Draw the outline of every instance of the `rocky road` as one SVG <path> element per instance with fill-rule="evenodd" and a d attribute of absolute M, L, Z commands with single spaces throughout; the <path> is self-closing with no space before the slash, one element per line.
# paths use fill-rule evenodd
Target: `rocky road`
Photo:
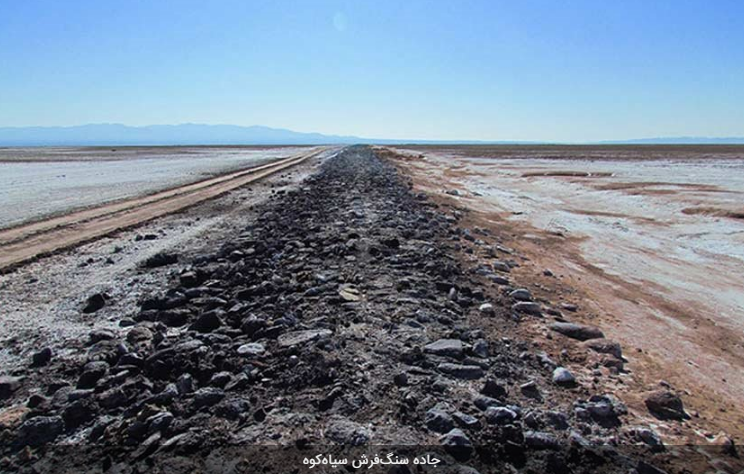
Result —
<path fill-rule="evenodd" d="M 122 320 L 122 334 L 94 329 L 86 340 L 82 362 L 55 356 L 57 348 L 39 348 L 27 367 L 0 379 L 2 472 L 332 472 L 310 469 L 301 460 L 322 453 L 399 453 L 417 455 L 433 452 L 444 464 L 437 467 L 378 465 L 366 472 L 566 472 L 662 472 L 652 466 L 670 467 L 670 452 L 649 427 L 626 427 L 624 403 L 602 389 L 601 379 L 587 383 L 527 341 L 513 337 L 522 318 L 541 318 L 544 307 L 525 290 L 509 284 L 508 261 L 496 260 L 492 265 L 469 268 L 459 256 L 468 253 L 493 254 L 486 235 L 458 227 L 459 211 L 440 209 L 423 195 L 411 192 L 409 181 L 367 147 L 351 147 L 329 160 L 299 187 L 258 208 L 258 219 L 246 221 L 244 231 L 211 254 L 198 256 L 176 275 L 168 288 L 154 288 L 134 320 Z M 621 348 L 595 329 L 563 321 L 550 327 L 558 335 L 586 341 L 586 350 L 622 368 Z M 668 416 L 686 416 L 678 398 L 662 392 L 653 400 L 654 408 Z"/>

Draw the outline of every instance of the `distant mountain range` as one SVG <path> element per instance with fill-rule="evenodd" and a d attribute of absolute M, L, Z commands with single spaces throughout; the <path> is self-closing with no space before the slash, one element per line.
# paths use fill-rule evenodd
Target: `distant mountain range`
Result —
<path fill-rule="evenodd" d="M 597 143 L 606 144 L 635 144 L 639 145 L 648 144 L 677 144 L 681 145 L 686 144 L 726 144 L 730 145 L 737 144 L 744 144 L 744 137 L 661 137 L 659 138 L 651 138 L 626 140 L 604 141 Z"/>
<path fill-rule="evenodd" d="M 148 145 L 254 145 L 303 144 L 358 143 L 364 140 L 357 137 L 328 135 L 316 133 L 304 133 L 261 126 L 208 125 L 200 124 L 158 125 L 136 127 L 117 124 L 91 124 L 87 125 L 64 127 L 14 127 L 0 128 L 0 146 L 70 146 L 99 145 L 103 146 Z"/>
<path fill-rule="evenodd" d="M 547 142 L 533 141 L 508 141 L 400 140 L 380 139 L 298 132 L 291 130 L 257 126 L 213 125 L 198 124 L 158 125 L 136 127 L 117 124 L 91 124 L 87 125 L 64 127 L 0 127 L 0 146 L 64 146 L 189 145 L 300 145 L 371 143 L 384 144 L 403 143 L 420 144 L 538 144 Z M 717 138 L 699 137 L 671 137 L 616 141 L 595 142 L 595 144 L 744 144 L 744 137 Z"/>

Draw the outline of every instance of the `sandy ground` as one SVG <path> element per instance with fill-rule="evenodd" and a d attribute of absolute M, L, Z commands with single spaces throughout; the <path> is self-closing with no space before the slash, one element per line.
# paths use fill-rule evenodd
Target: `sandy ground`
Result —
<path fill-rule="evenodd" d="M 160 190 L 193 182 L 215 175 L 260 164 L 298 154 L 304 150 L 300 147 L 127 147 L 118 149 L 98 148 L 0 148 L 0 228 L 9 227 L 74 210 L 155 192 Z"/>
<path fill-rule="evenodd" d="M 710 439 L 720 430 L 740 436 L 744 435 L 744 275 L 744 223 L 740 215 L 744 182 L 744 156 L 739 148 L 717 158 L 709 148 L 674 154 L 674 149 L 640 153 L 623 150 L 613 157 L 611 149 L 573 151 L 582 159 L 571 159 L 571 151 L 536 149 L 532 159 L 528 148 L 496 153 L 487 149 L 480 158 L 477 147 L 462 149 L 406 149 L 398 162 L 416 178 L 417 185 L 428 192 L 440 194 L 457 189 L 459 196 L 447 196 L 474 212 L 475 223 L 498 230 L 505 243 L 527 256 L 516 274 L 533 283 L 537 290 L 579 305 L 581 318 L 601 326 L 626 348 L 633 377 L 628 381 L 630 404 L 642 412 L 642 392 L 667 384 L 684 391 L 686 405 L 697 417 L 692 429 Z M 542 275 L 548 268 L 556 277 Z"/>
<path fill-rule="evenodd" d="M 18 367 L 27 363 L 28 357 L 42 345 L 63 348 L 70 342 L 81 340 L 92 328 L 106 328 L 118 330 L 118 321 L 137 312 L 144 291 L 165 286 L 172 272 L 178 272 L 182 265 L 170 266 L 160 270 L 142 272 L 140 265 L 146 259 L 164 250 L 192 255 L 209 252 L 242 231 L 237 215 L 245 216 L 256 204 L 272 197 L 276 191 L 296 186 L 317 167 L 323 155 L 284 172 L 235 190 L 222 197 L 148 223 L 135 229 L 121 232 L 23 266 L 11 273 L 0 276 L 0 365 L 2 374 L 11 373 Z M 94 315 L 85 315 L 80 311 L 87 297 L 95 293 L 106 293 L 111 303 Z M 134 240 L 139 236 L 148 234 L 158 237 L 152 240 Z"/>

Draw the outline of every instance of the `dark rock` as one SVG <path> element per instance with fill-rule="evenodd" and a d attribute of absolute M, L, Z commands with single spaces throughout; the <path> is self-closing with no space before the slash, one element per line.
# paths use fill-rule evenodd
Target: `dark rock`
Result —
<path fill-rule="evenodd" d="M 426 412 L 425 423 L 429 430 L 439 433 L 446 433 L 454 427 L 454 422 L 451 416 L 443 410 L 436 408 L 432 408 Z"/>
<path fill-rule="evenodd" d="M 502 400 L 506 397 L 508 393 L 508 389 L 506 387 L 495 380 L 490 378 L 485 381 L 483 386 L 480 391 L 483 395 L 494 398 Z"/>
<path fill-rule="evenodd" d="M 394 384 L 399 387 L 404 387 L 408 385 L 408 377 L 407 373 L 403 372 L 400 372 L 394 376 Z"/>
<path fill-rule="evenodd" d="M 222 321 L 221 316 L 223 312 L 219 310 L 211 310 L 200 315 L 196 321 L 192 324 L 191 329 L 201 333 L 208 333 L 214 331 L 222 326 Z"/>
<path fill-rule="evenodd" d="M 504 404 L 500 400 L 486 396 L 477 396 L 473 401 L 474 405 L 480 410 L 485 411 L 490 407 L 502 407 Z"/>
<path fill-rule="evenodd" d="M 442 339 L 424 346 L 424 352 L 442 356 L 457 358 L 462 358 L 465 347 L 460 339 Z"/>
<path fill-rule="evenodd" d="M 467 461 L 471 456 L 474 449 L 471 441 L 462 430 L 455 428 L 439 438 L 439 442 L 444 448 L 446 452 L 459 461 Z"/>
<path fill-rule="evenodd" d="M 533 300 L 533 296 L 529 290 L 522 288 L 516 289 L 510 292 L 509 295 L 512 298 L 518 301 L 528 302 Z"/>
<path fill-rule="evenodd" d="M 224 401 L 215 407 L 215 414 L 216 416 L 230 420 L 238 420 L 244 414 L 250 410 L 250 403 L 243 399 Z"/>
<path fill-rule="evenodd" d="M 542 312 L 540 304 L 534 302 L 528 301 L 521 301 L 512 305 L 512 310 L 518 313 L 523 313 L 535 316 L 541 316 Z"/>
<path fill-rule="evenodd" d="M 198 278 L 195 272 L 189 271 L 184 273 L 180 277 L 180 281 L 181 285 L 187 288 L 192 288 L 198 285 Z"/>
<path fill-rule="evenodd" d="M 213 387 L 206 387 L 196 391 L 194 394 L 194 407 L 198 409 L 199 408 L 210 407 L 220 402 L 225 396 L 225 392 L 221 389 Z"/>
<path fill-rule="evenodd" d="M 370 433 L 365 427 L 344 418 L 335 417 L 329 421 L 325 434 L 325 437 L 331 441 L 342 445 L 353 446 L 360 446 L 366 444 L 370 438 Z"/>
<path fill-rule="evenodd" d="M 151 434 L 157 432 L 166 432 L 171 425 L 175 419 L 175 416 L 171 413 L 167 411 L 163 411 L 155 414 L 150 417 L 145 421 L 148 426 L 148 433 Z"/>
<path fill-rule="evenodd" d="M 182 374 L 176 382 L 177 391 L 181 394 L 188 394 L 193 392 L 195 388 L 193 379 L 190 374 Z"/>
<path fill-rule="evenodd" d="M 567 387 L 576 386 L 576 380 L 572 373 L 568 369 L 561 367 L 556 367 L 552 374 L 552 380 L 555 384 Z"/>
<path fill-rule="evenodd" d="M 108 330 L 102 329 L 97 329 L 99 330 L 94 330 L 89 333 L 89 337 L 88 344 L 91 345 L 101 341 L 110 340 L 114 339 L 115 337 L 114 333 Z"/>
<path fill-rule="evenodd" d="M 477 357 L 486 358 L 489 356 L 489 343 L 485 340 L 482 339 L 475 342 L 472 349 L 473 354 L 477 356 Z"/>
<path fill-rule="evenodd" d="M 146 268 L 153 268 L 160 267 L 177 263 L 179 259 L 178 255 L 174 253 L 160 252 L 150 257 L 143 262 L 143 266 Z"/>
<path fill-rule="evenodd" d="M 18 377 L 8 376 L 0 376 L 0 401 L 11 397 L 13 393 L 19 389 L 21 384 L 22 379 Z"/>
<path fill-rule="evenodd" d="M 554 411 L 548 411 L 544 413 L 544 416 L 547 424 L 555 429 L 560 430 L 565 430 L 569 428 L 568 419 L 566 415 L 562 413 Z"/>
<path fill-rule="evenodd" d="M 601 330 L 593 326 L 584 325 L 575 323 L 559 322 L 554 322 L 549 327 L 550 329 L 571 338 L 583 341 L 594 339 L 600 339 L 605 337 Z"/>
<path fill-rule="evenodd" d="M 588 340 L 583 343 L 584 346 L 589 348 L 596 352 L 604 354 L 609 354 L 613 356 L 618 359 L 622 359 L 622 349 L 620 344 L 614 341 L 607 339 L 602 338 L 598 339 L 594 339 Z"/>
<path fill-rule="evenodd" d="M 450 363 L 442 363 L 438 365 L 437 369 L 441 372 L 456 378 L 469 380 L 476 379 L 483 377 L 485 373 L 481 367 L 473 365 L 465 365 Z"/>
<path fill-rule="evenodd" d="M 512 424 L 517 419 L 518 415 L 512 410 L 508 408 L 504 407 L 490 407 L 486 410 L 485 415 L 486 419 L 489 424 L 502 425 Z"/>
<path fill-rule="evenodd" d="M 106 409 L 114 409 L 126 405 L 131 399 L 121 387 L 115 387 L 101 393 L 98 398 L 100 406 Z"/>
<path fill-rule="evenodd" d="M 109 367 L 108 363 L 101 361 L 93 361 L 86 364 L 83 368 L 83 372 L 80 376 L 77 383 L 77 388 L 82 389 L 89 389 L 94 387 L 99 379 L 101 379 L 107 372 Z"/>
<path fill-rule="evenodd" d="M 39 446 L 51 442 L 64 431 L 65 427 L 64 421 L 61 416 L 39 416 L 26 420 L 19 428 L 17 434 L 17 440 L 20 445 L 25 446 Z"/>
<path fill-rule="evenodd" d="M 496 284 L 499 285 L 505 286 L 510 284 L 509 280 L 503 276 L 494 274 L 489 276 L 489 279 Z"/>
<path fill-rule="evenodd" d="M 630 435 L 634 438 L 646 444 L 655 452 L 659 452 L 664 450 L 664 445 L 659 435 L 651 429 L 646 427 L 631 427 L 629 430 Z"/>
<path fill-rule="evenodd" d="M 492 266 L 494 270 L 507 273 L 511 271 L 511 267 L 505 262 L 497 260 L 492 261 Z"/>
<path fill-rule="evenodd" d="M 99 293 L 95 293 L 97 294 L 92 295 L 87 299 L 85 304 L 81 312 L 88 314 L 93 313 L 99 310 L 104 307 L 106 303 L 106 299 L 104 295 Z"/>
<path fill-rule="evenodd" d="M 557 450 L 560 448 L 560 444 L 557 438 L 553 435 L 549 433 L 533 431 L 526 431 L 524 434 L 524 441 L 526 446 L 533 449 L 542 450 L 548 449 L 549 450 Z"/>
<path fill-rule="evenodd" d="M 220 388 L 224 388 L 232 379 L 232 374 L 226 371 L 222 371 L 217 373 L 212 376 L 209 382 L 209 385 Z"/>
<path fill-rule="evenodd" d="M 536 354 L 537 361 L 544 367 L 548 369 L 553 370 L 557 367 L 557 363 L 544 351 L 541 351 Z"/>
<path fill-rule="evenodd" d="M 476 430 L 481 428 L 480 421 L 475 417 L 462 412 L 456 411 L 458 412 L 454 412 L 452 416 L 455 422 L 462 428 Z"/>
<path fill-rule="evenodd" d="M 689 418 L 684 409 L 682 401 L 678 395 L 666 390 L 661 390 L 652 393 L 645 398 L 645 403 L 649 411 L 658 418 L 663 419 L 680 420 Z"/>
<path fill-rule="evenodd" d="M 27 407 L 32 409 L 43 406 L 48 405 L 49 401 L 46 397 L 36 394 L 30 396 L 26 404 Z"/>
<path fill-rule="evenodd" d="M 534 381 L 529 381 L 519 386 L 520 390 L 523 395 L 529 398 L 538 399 L 543 399 L 539 388 Z"/>
<path fill-rule="evenodd" d="M 243 332 L 249 336 L 252 336 L 265 327 L 267 324 L 266 320 L 258 317 L 254 315 L 251 315 L 242 322 L 241 329 Z"/>
<path fill-rule="evenodd" d="M 32 367 L 41 367 L 47 365 L 51 360 L 53 355 L 53 351 L 50 347 L 46 347 L 37 352 L 32 355 Z"/>
<path fill-rule="evenodd" d="M 151 398 L 152 403 L 165 406 L 170 404 L 179 397 L 179 392 L 177 387 L 175 383 L 170 383 L 159 393 L 158 393 Z"/>
<path fill-rule="evenodd" d="M 88 397 L 88 399 L 77 400 L 66 407 L 63 412 L 62 415 L 65 425 L 69 429 L 75 429 L 94 420 L 96 416 L 95 406 L 92 399 Z"/>
<path fill-rule="evenodd" d="M 666 471 L 660 469 L 642 460 L 641 459 L 636 467 L 637 474 L 667 474 Z"/>

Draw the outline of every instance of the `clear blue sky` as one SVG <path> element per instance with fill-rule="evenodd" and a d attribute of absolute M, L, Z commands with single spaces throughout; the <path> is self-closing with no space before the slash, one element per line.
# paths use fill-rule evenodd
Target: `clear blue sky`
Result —
<path fill-rule="evenodd" d="M 138 125 L 192 122 L 274 126 L 299 130 L 382 138 L 594 140 L 686 135 L 709 136 L 744 136 L 744 0 L 555 1 L 459 1 L 379 0 L 375 1 L 125 0 L 0 0 L 0 126 L 59 125 L 110 122 Z"/>

